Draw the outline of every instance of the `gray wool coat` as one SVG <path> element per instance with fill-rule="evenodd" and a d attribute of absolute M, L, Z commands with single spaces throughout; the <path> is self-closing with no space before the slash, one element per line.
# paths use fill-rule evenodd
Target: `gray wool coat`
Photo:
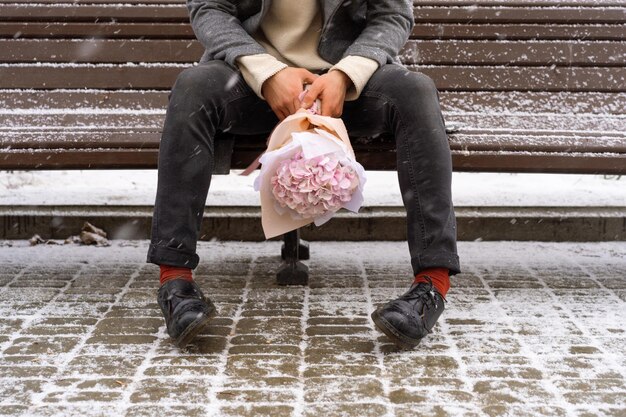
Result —
<path fill-rule="evenodd" d="M 389 63 L 399 63 L 397 55 L 407 41 L 414 24 L 412 0 L 319 0 L 322 7 L 323 25 L 318 52 L 323 59 L 334 64 L 346 56 L 355 55 L 370 58 L 382 65 Z M 206 49 L 200 61 L 223 60 L 233 66 L 238 56 L 266 53 L 265 49 L 250 36 L 258 29 L 263 18 L 269 9 L 272 0 L 188 0 L 187 4 L 190 14 L 192 26 L 196 36 Z"/>

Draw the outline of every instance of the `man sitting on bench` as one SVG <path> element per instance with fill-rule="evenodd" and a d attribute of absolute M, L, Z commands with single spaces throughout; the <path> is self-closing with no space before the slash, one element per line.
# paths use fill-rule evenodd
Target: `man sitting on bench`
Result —
<path fill-rule="evenodd" d="M 160 146 L 158 170 L 158 183 L 148 261 L 160 265 L 161 271 L 158 301 L 164 315 L 169 334 L 180 348 L 186 346 L 215 313 L 215 308 L 192 279 L 192 271 L 199 263 L 196 247 L 214 163 L 214 138 L 219 130 L 241 135 L 268 134 L 279 121 L 320 99 L 322 115 L 342 118 L 351 136 L 368 136 L 391 133 L 396 141 L 398 178 L 407 215 L 409 251 L 414 278 L 408 291 L 372 313 L 373 322 L 400 347 L 413 348 L 432 328 L 444 309 L 444 298 L 449 288 L 449 275 L 460 272 L 456 246 L 456 223 L 451 198 L 451 157 L 436 88 L 430 77 L 404 69 L 397 57 L 413 28 L 413 9 L 411 0 L 348 1 L 334 0 L 271 1 L 187 0 L 194 32 L 206 50 L 199 65 L 182 71 L 172 89 Z M 301 103 L 298 98 L 305 84 L 312 84 Z"/>

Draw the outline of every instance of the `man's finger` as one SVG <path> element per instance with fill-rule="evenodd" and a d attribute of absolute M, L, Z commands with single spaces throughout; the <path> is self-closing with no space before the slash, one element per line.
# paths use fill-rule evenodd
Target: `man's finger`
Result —
<path fill-rule="evenodd" d="M 334 105 L 327 100 L 325 100 L 321 102 L 321 114 L 324 116 L 329 116 L 334 117 L 333 111 Z"/>
<path fill-rule="evenodd" d="M 321 87 L 314 83 L 311 86 L 307 91 L 303 99 L 302 103 L 302 107 L 307 109 L 311 107 L 320 94 L 321 90 Z"/>
<path fill-rule="evenodd" d="M 300 106 L 297 106 L 295 101 L 290 101 L 292 102 L 286 102 L 284 105 L 283 112 L 287 114 L 285 115 L 288 116 L 294 114 L 299 107 Z"/>
<path fill-rule="evenodd" d="M 282 121 L 285 117 L 285 116 L 282 111 L 278 108 L 272 108 L 272 109 L 279 120 L 280 121 Z"/>
<path fill-rule="evenodd" d="M 309 72 L 310 71 L 306 71 L 302 79 L 304 85 L 305 84 L 313 84 L 314 82 L 319 76 Z"/>

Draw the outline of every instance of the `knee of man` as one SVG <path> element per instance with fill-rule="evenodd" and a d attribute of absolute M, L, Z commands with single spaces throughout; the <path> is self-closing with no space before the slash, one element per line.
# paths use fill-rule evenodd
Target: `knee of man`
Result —
<path fill-rule="evenodd" d="M 207 63 L 188 68 L 182 71 L 178 76 L 172 90 L 173 92 L 182 94 L 189 98 L 197 96 L 207 99 L 218 97 L 226 92 L 225 87 L 229 83 L 229 78 L 237 75 L 235 71 L 229 69 L 225 63 L 217 61 Z"/>
<path fill-rule="evenodd" d="M 398 78 L 398 82 L 394 84 L 398 96 L 404 97 L 411 103 L 424 100 L 436 100 L 438 93 L 434 81 L 428 76 L 422 73 L 410 72 L 407 76 Z"/>

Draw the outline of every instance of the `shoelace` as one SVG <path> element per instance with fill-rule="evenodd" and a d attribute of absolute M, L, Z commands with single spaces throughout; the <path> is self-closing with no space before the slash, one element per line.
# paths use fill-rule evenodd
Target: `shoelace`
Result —
<path fill-rule="evenodd" d="M 173 313 L 173 305 L 172 301 L 174 297 L 176 297 L 180 299 L 195 299 L 203 301 L 204 299 L 197 290 L 193 289 L 193 293 L 189 294 L 191 293 L 184 294 L 177 291 L 171 292 L 167 298 L 167 301 L 169 301 L 169 310 L 171 316 Z"/>
<path fill-rule="evenodd" d="M 416 286 L 400 297 L 400 299 L 407 300 L 418 300 L 423 301 L 423 308 L 421 314 L 423 317 L 426 307 L 437 309 L 438 307 L 438 303 L 434 286 L 430 277 L 426 276 L 428 283 L 428 287 L 424 286 L 423 283 L 417 284 Z M 445 298 L 442 297 L 445 303 Z"/>

